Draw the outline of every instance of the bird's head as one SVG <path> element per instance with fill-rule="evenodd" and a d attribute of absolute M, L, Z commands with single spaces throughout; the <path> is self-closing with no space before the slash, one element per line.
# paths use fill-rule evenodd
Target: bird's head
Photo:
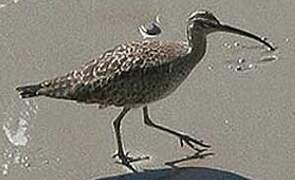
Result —
<path fill-rule="evenodd" d="M 213 14 L 208 11 L 203 10 L 199 10 L 194 12 L 189 16 L 188 20 L 189 26 L 193 31 L 205 32 L 204 33 L 208 34 L 212 32 L 216 31 L 216 27 L 220 26 L 220 22 L 219 21 Z"/>
<path fill-rule="evenodd" d="M 189 17 L 187 21 L 188 21 L 188 27 L 191 32 L 196 33 L 201 33 L 204 35 L 206 35 L 211 33 L 220 31 L 227 32 L 243 36 L 254 39 L 262 43 L 267 46 L 270 50 L 275 50 L 275 48 L 273 47 L 267 42 L 264 39 L 253 34 L 237 28 L 221 23 L 211 12 L 204 10 L 200 10 L 193 12 Z"/>

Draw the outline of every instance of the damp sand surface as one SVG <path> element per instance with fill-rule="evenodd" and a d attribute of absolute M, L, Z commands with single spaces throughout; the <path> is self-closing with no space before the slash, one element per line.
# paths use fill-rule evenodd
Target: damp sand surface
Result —
<path fill-rule="evenodd" d="M 278 179 L 291 180 L 295 179 L 295 120 L 295 67 L 294 54 L 295 40 L 294 11 L 295 3 L 288 1 L 265 0 L 248 2 L 238 1 L 186 0 L 137 1 L 133 0 L 118 1 L 114 0 L 102 1 L 85 0 L 81 1 L 61 1 L 5 0 L 0 2 L 0 86 L 0 179 L 7 180 L 64 180 L 117 179 L 148 179 L 159 178 L 163 179 L 220 178 L 225 176 L 231 179 L 265 179 L 274 180 Z M 111 157 L 117 149 L 112 127 L 112 121 L 121 110 L 117 108 L 100 109 L 96 106 L 78 104 L 73 102 L 43 98 L 20 100 L 14 89 L 18 86 L 61 75 L 100 55 L 105 50 L 125 41 L 142 39 L 137 28 L 159 15 L 162 31 L 158 39 L 179 40 L 185 38 L 185 19 L 195 9 L 209 9 L 223 22 L 249 31 L 265 37 L 278 48 L 275 52 L 267 52 L 264 47 L 248 39 L 224 33 L 217 33 L 209 36 L 206 56 L 177 91 L 168 98 L 150 105 L 151 117 L 154 121 L 189 134 L 210 144 L 215 155 L 204 159 L 187 161 L 177 165 L 184 168 L 175 170 L 163 164 L 194 154 L 188 147 L 179 147 L 179 140 L 143 125 L 141 109 L 133 109 L 122 122 L 123 139 L 127 150 L 134 156 L 149 155 L 152 159 L 134 164 L 141 172 L 144 168 L 149 171 L 132 176 L 126 169 L 116 163 Z"/>

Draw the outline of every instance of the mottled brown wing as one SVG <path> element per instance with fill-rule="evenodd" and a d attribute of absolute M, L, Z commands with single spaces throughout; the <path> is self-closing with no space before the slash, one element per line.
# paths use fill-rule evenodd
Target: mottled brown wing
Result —
<path fill-rule="evenodd" d="M 124 72 L 135 71 L 139 69 L 148 68 L 162 65 L 178 59 L 182 56 L 186 55 L 189 51 L 189 47 L 183 43 L 159 41 L 155 41 L 145 40 L 147 41 L 133 42 L 119 45 L 113 49 L 108 51 L 101 55 L 101 57 L 86 64 L 81 70 L 81 74 L 83 74 L 83 80 L 86 84 L 89 83 L 93 83 L 104 84 L 104 80 L 108 81 L 114 77 Z"/>
<path fill-rule="evenodd" d="M 179 57 L 184 56 L 190 51 L 189 47 L 185 44 L 181 42 L 174 42 L 156 41 L 146 40 L 144 41 L 132 42 L 119 45 L 112 49 L 105 52 L 97 59 L 92 60 L 76 70 L 72 71 L 64 76 L 58 77 L 51 80 L 45 81 L 41 84 L 44 88 L 44 95 L 58 98 L 75 99 L 83 102 L 83 98 L 87 99 L 87 97 L 81 97 L 89 95 L 94 89 L 101 88 L 110 83 L 111 83 L 114 78 L 119 76 L 124 72 L 129 72 L 159 66 L 179 59 Z"/>

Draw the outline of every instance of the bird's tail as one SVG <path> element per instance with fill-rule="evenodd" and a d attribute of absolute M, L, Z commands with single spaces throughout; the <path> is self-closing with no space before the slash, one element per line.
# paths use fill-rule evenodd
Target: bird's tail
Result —
<path fill-rule="evenodd" d="M 18 91 L 21 98 L 29 98 L 41 95 L 37 92 L 42 88 L 41 84 L 37 84 L 39 85 L 32 85 L 17 87 L 16 90 Z"/>

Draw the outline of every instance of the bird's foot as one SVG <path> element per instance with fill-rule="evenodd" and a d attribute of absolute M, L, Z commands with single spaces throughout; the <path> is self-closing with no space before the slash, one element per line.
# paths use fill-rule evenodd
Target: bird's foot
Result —
<path fill-rule="evenodd" d="M 116 161 L 116 163 L 126 166 L 127 168 L 134 172 L 138 172 L 137 171 L 131 164 L 134 162 L 145 160 L 148 160 L 149 158 L 149 156 L 135 157 L 136 158 L 129 156 L 129 152 L 128 151 L 125 155 L 124 152 L 120 152 L 115 154 L 111 157 L 115 158 L 118 157 L 120 161 Z"/>
<path fill-rule="evenodd" d="M 180 144 L 182 148 L 184 144 L 184 143 L 190 147 L 191 148 L 195 150 L 199 153 L 206 151 L 207 149 L 211 147 L 210 145 L 206 144 L 202 141 L 201 140 L 197 140 L 187 135 L 183 135 L 185 134 L 179 136 L 180 140 Z M 203 149 L 197 148 L 196 145 L 198 145 L 202 147 L 203 147 Z"/>

